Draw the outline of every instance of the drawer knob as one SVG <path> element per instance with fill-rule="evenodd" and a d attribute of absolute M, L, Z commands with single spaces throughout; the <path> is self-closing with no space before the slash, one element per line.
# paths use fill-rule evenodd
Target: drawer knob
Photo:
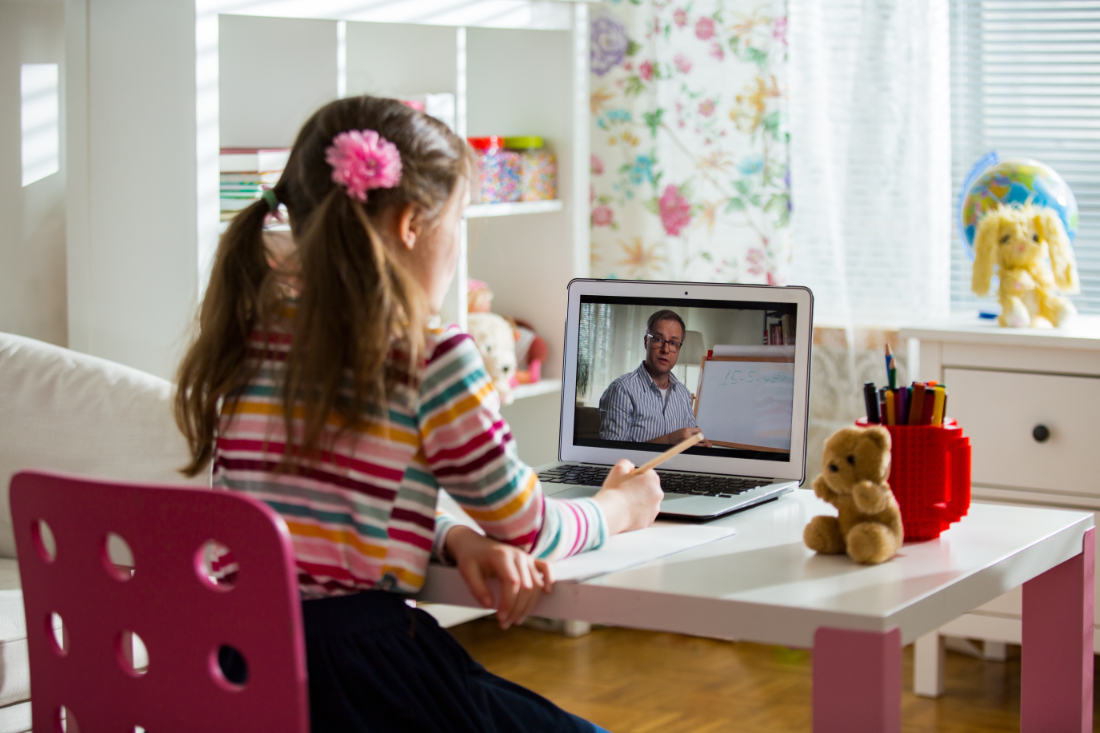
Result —
<path fill-rule="evenodd" d="M 1048 440 L 1050 436 L 1050 430 L 1044 425 L 1040 424 L 1033 427 L 1032 435 L 1035 441 L 1042 443 Z"/>

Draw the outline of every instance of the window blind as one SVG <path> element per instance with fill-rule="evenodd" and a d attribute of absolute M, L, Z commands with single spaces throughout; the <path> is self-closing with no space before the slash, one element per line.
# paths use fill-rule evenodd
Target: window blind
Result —
<path fill-rule="evenodd" d="M 996 150 L 1001 159 L 1030 158 L 1046 163 L 1065 179 L 1076 197 L 1081 217 L 1074 248 L 1080 274 L 1082 293 L 1072 298 L 1080 313 L 1100 313 L 1100 0 L 950 0 L 952 177 L 955 208 L 958 204 L 959 188 L 971 168 L 987 151 Z M 957 224 L 952 229 L 951 272 L 951 310 L 972 310 L 980 306 L 997 309 L 993 298 L 979 299 L 970 292 L 971 265 L 962 247 Z M 957 221 L 957 207 L 952 210 L 953 221 Z"/>

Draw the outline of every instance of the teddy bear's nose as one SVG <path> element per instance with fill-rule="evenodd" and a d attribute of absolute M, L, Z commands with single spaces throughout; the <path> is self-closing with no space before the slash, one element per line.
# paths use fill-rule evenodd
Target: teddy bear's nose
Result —
<path fill-rule="evenodd" d="M 838 472 L 839 470 L 838 466 L 836 464 L 830 463 L 829 466 L 829 470 L 832 472 Z"/>

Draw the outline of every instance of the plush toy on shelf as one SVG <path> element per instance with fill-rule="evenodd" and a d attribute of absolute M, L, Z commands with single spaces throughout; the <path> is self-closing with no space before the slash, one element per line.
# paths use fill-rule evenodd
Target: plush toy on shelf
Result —
<path fill-rule="evenodd" d="M 904 534 L 899 505 L 886 480 L 890 473 L 891 441 L 889 432 L 879 425 L 865 428 L 847 427 L 835 432 L 825 443 L 821 473 L 813 483 L 815 494 L 838 509 L 838 516 L 814 516 L 804 531 L 804 541 L 807 547 L 821 554 L 848 554 L 851 559 L 861 564 L 879 564 L 893 557 L 901 546 Z"/>
<path fill-rule="evenodd" d="M 512 323 L 516 341 L 517 369 L 516 377 L 520 384 L 533 384 L 539 382 L 541 378 L 541 368 L 550 353 L 547 342 L 537 334 L 532 326 L 525 321 L 518 319 L 507 319 Z"/>
<path fill-rule="evenodd" d="M 993 274 L 999 279 L 998 298 L 1002 310 L 999 320 L 1001 326 L 1017 328 L 1050 324 L 1057 327 L 1076 315 L 1076 309 L 1068 299 L 1060 296 L 1056 292 L 1076 293 L 1080 290 L 1074 254 L 1060 218 L 1054 211 L 1029 205 L 1017 206 L 1001 204 L 980 219 L 975 238 L 975 258 L 972 274 L 972 289 L 979 297 L 989 293 Z"/>
<path fill-rule="evenodd" d="M 1057 172 L 1041 162 L 1030 160 L 1002 160 L 992 151 L 976 164 L 962 185 L 959 208 L 959 228 L 962 242 L 973 264 L 971 288 L 980 297 L 989 293 L 995 274 L 999 281 L 997 293 L 1001 309 L 999 325 L 1012 328 L 1061 326 L 1076 314 L 1073 304 L 1057 292 L 1077 293 L 1080 289 L 1072 246 L 1078 223 L 1078 209 L 1073 192 Z"/>
<path fill-rule="evenodd" d="M 514 401 L 513 389 L 517 385 L 516 372 L 517 367 L 514 330 L 508 320 L 496 314 L 490 313 L 470 312 L 468 316 L 468 331 L 476 343 L 488 373 L 501 397 L 501 403 L 507 405 Z"/>
<path fill-rule="evenodd" d="M 468 279 L 467 294 L 467 309 L 468 313 L 487 313 L 491 312 L 491 303 L 493 298 L 493 294 L 486 283 L 482 281 L 471 278 Z"/>
<path fill-rule="evenodd" d="M 512 318 L 503 318 L 512 331 L 514 357 L 508 380 L 512 386 L 537 383 L 541 378 L 541 368 L 549 354 L 548 345 L 528 322 Z M 503 331 L 495 320 L 502 317 L 491 313 L 493 294 L 486 282 L 470 278 L 467 287 L 467 308 L 469 316 L 470 331 L 480 346 L 482 337 L 494 342 L 502 337 Z M 488 367 L 490 360 L 483 349 L 482 353 Z M 483 320 L 482 316 L 494 316 Z M 493 346 L 499 352 L 500 346 Z"/>

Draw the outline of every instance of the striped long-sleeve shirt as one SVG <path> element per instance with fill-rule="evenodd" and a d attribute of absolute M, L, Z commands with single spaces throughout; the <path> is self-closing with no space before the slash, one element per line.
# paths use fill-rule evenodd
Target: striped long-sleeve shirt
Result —
<path fill-rule="evenodd" d="M 440 556 L 443 539 L 456 520 L 436 512 L 439 488 L 444 488 L 489 536 L 520 548 L 539 558 L 554 560 L 600 546 L 609 532 L 599 504 L 589 499 L 555 500 L 544 496 L 536 474 L 518 458 L 515 440 L 499 412 L 499 399 L 471 337 L 453 328 L 427 335 L 425 367 L 389 393 L 386 415 L 342 436 L 313 463 L 300 463 L 293 472 L 277 470 L 287 446 L 281 388 L 290 341 L 288 326 L 277 325 L 267 332 L 254 334 L 250 352 L 255 376 L 223 409 L 215 451 L 213 485 L 248 493 L 266 502 L 285 519 L 292 535 L 302 595 L 309 598 L 339 595 L 377 587 L 410 593 L 421 589 L 429 559 Z M 297 409 L 292 428 L 300 436 L 302 412 Z"/>

